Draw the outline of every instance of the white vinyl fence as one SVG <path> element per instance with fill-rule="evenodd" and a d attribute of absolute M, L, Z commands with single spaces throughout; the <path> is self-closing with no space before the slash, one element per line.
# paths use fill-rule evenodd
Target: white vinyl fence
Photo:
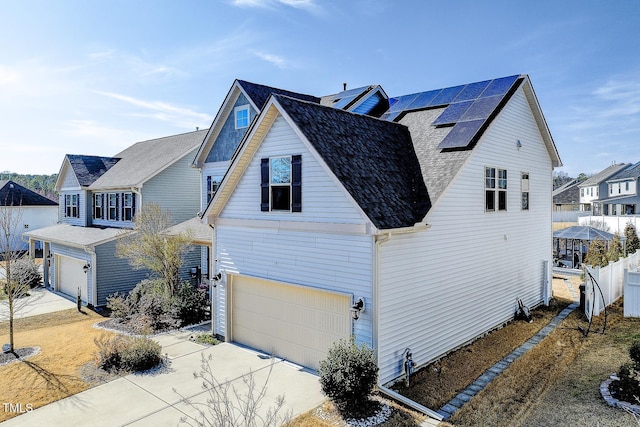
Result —
<path fill-rule="evenodd" d="M 636 267 L 635 271 L 625 270 L 624 291 L 625 299 L 624 304 L 624 317 L 640 317 L 640 273 Z"/>
<path fill-rule="evenodd" d="M 625 258 L 621 258 L 616 262 L 610 261 L 608 266 L 604 267 L 586 267 L 587 273 L 585 279 L 585 313 L 589 319 L 590 315 L 597 316 L 609 305 L 625 294 L 625 308 L 627 304 L 627 296 L 625 290 L 625 277 L 627 274 L 627 270 L 636 270 L 640 262 L 640 251 L 636 251 L 636 253 L 629 255 Z"/>

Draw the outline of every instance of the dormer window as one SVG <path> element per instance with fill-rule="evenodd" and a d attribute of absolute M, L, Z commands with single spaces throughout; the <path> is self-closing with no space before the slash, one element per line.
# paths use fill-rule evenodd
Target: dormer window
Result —
<path fill-rule="evenodd" d="M 79 202 L 80 196 L 77 194 L 66 194 L 64 198 L 65 204 L 65 217 L 70 218 L 80 218 L 79 211 Z"/>
<path fill-rule="evenodd" d="M 242 105 L 244 106 L 239 106 L 234 109 L 235 121 L 235 128 L 240 129 L 248 127 L 250 120 L 250 116 L 249 105 Z"/>

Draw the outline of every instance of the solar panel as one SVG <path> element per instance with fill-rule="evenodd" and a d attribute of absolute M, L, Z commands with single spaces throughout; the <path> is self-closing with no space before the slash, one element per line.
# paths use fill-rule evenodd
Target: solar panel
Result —
<path fill-rule="evenodd" d="M 467 121 L 481 119 L 487 119 L 492 112 L 493 112 L 500 102 L 504 97 L 504 95 L 497 95 L 499 96 L 485 97 L 476 99 L 473 103 L 460 118 L 461 121 Z"/>
<path fill-rule="evenodd" d="M 505 95 L 519 76 L 514 74 L 514 76 L 510 76 L 496 79 L 492 80 L 480 97 L 488 97 L 498 95 Z"/>
<path fill-rule="evenodd" d="M 435 90 L 419 93 L 407 109 L 411 109 L 412 110 L 424 108 L 432 105 L 433 99 L 441 92 L 441 88 L 437 90 Z"/>
<path fill-rule="evenodd" d="M 462 85 L 460 86 L 451 87 L 443 89 L 431 103 L 432 106 L 441 105 L 445 105 L 451 103 L 456 96 L 466 87 Z"/>
<path fill-rule="evenodd" d="M 417 97 L 420 94 L 418 93 L 415 94 L 407 95 L 395 98 L 396 102 L 390 106 L 389 112 L 404 111 Z"/>
<path fill-rule="evenodd" d="M 458 95 L 452 102 L 457 102 L 477 99 L 483 91 L 484 91 L 491 81 L 492 80 L 487 80 L 481 82 L 471 83 L 465 86 L 465 87 Z"/>
<path fill-rule="evenodd" d="M 451 129 L 451 130 L 438 146 L 439 149 L 456 148 L 466 148 L 484 123 L 485 119 L 470 121 L 456 123 Z"/>
<path fill-rule="evenodd" d="M 433 125 L 438 125 L 453 124 L 459 121 L 464 114 L 467 110 L 474 102 L 473 100 L 450 104 L 442 113 L 433 123 Z"/>

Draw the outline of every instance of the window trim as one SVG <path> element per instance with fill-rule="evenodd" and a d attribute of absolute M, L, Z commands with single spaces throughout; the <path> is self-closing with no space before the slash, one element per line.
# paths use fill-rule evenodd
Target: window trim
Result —
<path fill-rule="evenodd" d="M 248 127 L 250 123 L 250 108 L 249 104 L 245 104 L 247 105 L 238 106 L 234 108 L 234 123 L 235 129 L 243 129 Z M 246 111 L 246 118 L 242 116 L 242 124 L 240 121 L 239 114 Z M 245 125 L 245 120 L 247 121 Z"/>
<path fill-rule="evenodd" d="M 485 166 L 484 170 L 485 207 L 485 212 L 507 211 L 508 203 L 508 173 L 507 169 L 498 168 L 493 166 Z"/>
<path fill-rule="evenodd" d="M 125 192 L 121 194 L 122 202 L 122 221 L 126 221 L 128 222 L 132 221 L 135 214 L 135 201 L 133 192 Z M 127 203 L 127 196 L 129 196 L 130 203 Z"/>
<path fill-rule="evenodd" d="M 104 219 L 104 194 L 102 193 L 95 193 L 94 196 L 94 219 Z M 98 214 L 98 209 L 100 209 L 100 214 Z"/>
<path fill-rule="evenodd" d="M 209 203 L 217 191 L 220 185 L 222 180 L 222 176 L 218 176 L 208 175 L 206 180 L 207 194 L 207 203 Z"/>
<path fill-rule="evenodd" d="M 527 172 L 521 172 L 521 211 L 530 211 L 530 174 Z"/>
<path fill-rule="evenodd" d="M 118 205 L 119 193 L 109 192 L 111 193 L 107 193 L 107 221 L 119 221 L 119 212 Z M 112 206 L 112 195 L 114 203 Z M 112 208 L 113 210 L 113 216 L 112 213 Z"/>
<path fill-rule="evenodd" d="M 64 194 L 64 208 L 65 218 L 80 218 L 80 211 L 79 207 L 80 203 L 80 195 L 76 193 L 77 194 Z"/>

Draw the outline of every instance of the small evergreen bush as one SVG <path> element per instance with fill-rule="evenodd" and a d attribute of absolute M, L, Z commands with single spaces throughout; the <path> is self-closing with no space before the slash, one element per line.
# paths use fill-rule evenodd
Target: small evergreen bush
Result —
<path fill-rule="evenodd" d="M 624 363 L 620 368 L 618 372 L 618 379 L 612 382 L 610 388 L 612 394 L 616 399 L 635 404 L 640 400 L 640 341 L 634 341 L 629 348 L 629 355 L 633 362 Z"/>
<path fill-rule="evenodd" d="M 126 320 L 132 314 L 126 296 L 117 292 L 112 295 L 106 298 L 107 303 L 107 307 L 110 311 L 110 316 L 122 320 Z"/>
<path fill-rule="evenodd" d="M 373 350 L 363 344 L 359 346 L 352 340 L 341 340 L 333 344 L 328 353 L 326 359 L 320 362 L 319 370 L 320 382 L 323 393 L 330 399 L 343 414 L 356 418 L 369 415 L 372 405 L 369 398 L 377 382 L 378 370 Z"/>
<path fill-rule="evenodd" d="M 133 337 L 118 335 L 111 337 L 104 336 L 94 339 L 98 349 L 95 355 L 96 364 L 102 369 L 108 372 L 126 373 L 146 370 L 158 365 L 162 361 L 161 350 L 161 346 L 151 339 L 142 337 Z"/>
<path fill-rule="evenodd" d="M 171 314 L 180 324 L 180 326 L 199 323 L 205 320 L 207 316 L 208 296 L 205 290 L 199 289 L 188 282 L 183 282 L 178 288 L 171 300 Z"/>

